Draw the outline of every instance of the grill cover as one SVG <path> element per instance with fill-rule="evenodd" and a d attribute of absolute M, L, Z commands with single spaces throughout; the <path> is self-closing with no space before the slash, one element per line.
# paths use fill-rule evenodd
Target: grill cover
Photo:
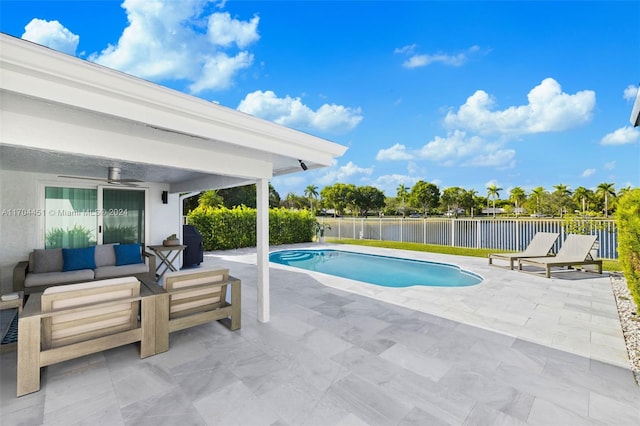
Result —
<path fill-rule="evenodd" d="M 198 265 L 203 262 L 203 254 L 204 250 L 203 243 L 203 238 L 200 232 L 192 225 L 183 225 L 183 244 L 187 246 L 183 253 L 183 267 L 187 266 Z"/>

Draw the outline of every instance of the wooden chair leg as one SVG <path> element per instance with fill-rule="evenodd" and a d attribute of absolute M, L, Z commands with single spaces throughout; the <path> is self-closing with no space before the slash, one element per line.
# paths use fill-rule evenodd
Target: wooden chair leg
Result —
<path fill-rule="evenodd" d="M 241 281 L 237 280 L 232 282 L 231 287 L 231 298 L 232 310 L 230 330 L 236 330 L 241 328 Z"/>
<path fill-rule="evenodd" d="M 155 353 L 161 353 L 169 350 L 169 327 L 170 305 L 170 295 L 167 293 L 157 294 L 154 298 L 155 308 Z"/>
<path fill-rule="evenodd" d="M 39 358 L 41 339 L 40 317 L 36 316 L 32 317 L 24 317 L 19 319 L 18 324 L 17 365 L 17 397 L 37 391 L 40 389 L 40 371 Z"/>

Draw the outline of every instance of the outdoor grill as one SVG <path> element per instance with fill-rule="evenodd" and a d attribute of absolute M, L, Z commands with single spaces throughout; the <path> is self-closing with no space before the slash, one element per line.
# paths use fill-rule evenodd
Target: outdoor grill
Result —
<path fill-rule="evenodd" d="M 203 262 L 203 255 L 204 249 L 203 242 L 203 238 L 200 232 L 192 225 L 183 225 L 183 244 L 187 246 L 183 253 L 183 267 L 198 265 Z"/>

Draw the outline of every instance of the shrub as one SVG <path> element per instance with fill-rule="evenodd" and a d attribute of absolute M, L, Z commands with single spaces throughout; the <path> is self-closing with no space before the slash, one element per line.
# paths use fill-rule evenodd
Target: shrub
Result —
<path fill-rule="evenodd" d="M 572 214 L 566 214 L 564 217 L 563 226 L 566 233 L 570 234 L 591 235 L 594 230 L 600 230 L 604 229 L 604 223 L 601 221 L 594 220 L 598 215 L 592 212 L 588 212 L 580 215 Z"/>
<path fill-rule="evenodd" d="M 619 198 L 615 215 L 618 229 L 618 249 L 620 260 L 629 289 L 634 299 L 639 314 L 640 312 L 640 189 L 633 189 Z"/>
<path fill-rule="evenodd" d="M 56 248 L 83 248 L 91 245 L 95 245 L 95 241 L 93 241 L 93 232 L 90 230 L 82 226 L 77 225 L 73 228 L 65 230 L 61 228 L 54 228 L 48 231 L 45 237 L 45 248 L 49 249 Z"/>
<path fill-rule="evenodd" d="M 136 228 L 132 226 L 114 225 L 105 225 L 104 229 L 103 238 L 103 244 L 116 243 L 128 244 L 135 243 L 139 242 L 137 236 L 137 232 Z"/>
<path fill-rule="evenodd" d="M 257 213 L 255 209 L 242 206 L 231 209 L 223 207 L 214 207 L 201 205 L 189 213 L 188 218 L 190 224 L 195 226 L 203 236 L 204 250 L 213 250 L 234 249 L 244 247 L 256 247 L 256 221 Z M 276 245 L 311 241 L 314 234 L 315 217 L 309 212 L 305 210 L 295 212 L 284 209 L 270 209 L 269 214 L 269 233 L 271 245 Z"/>

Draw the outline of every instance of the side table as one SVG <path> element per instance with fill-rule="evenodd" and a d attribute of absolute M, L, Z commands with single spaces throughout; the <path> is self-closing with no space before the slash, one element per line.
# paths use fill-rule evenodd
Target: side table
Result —
<path fill-rule="evenodd" d="M 161 245 L 152 245 L 147 247 L 152 251 L 160 258 L 160 262 L 156 268 L 156 274 L 159 280 L 168 270 L 173 271 L 177 271 L 178 269 L 174 264 L 174 262 L 180 253 L 186 249 L 186 245 L 167 246 Z"/>
<path fill-rule="evenodd" d="M 22 312 L 24 296 L 24 291 L 19 291 L 17 299 L 8 300 L 4 301 L 0 299 L 0 311 L 12 309 L 17 309 L 17 315 L 19 316 Z M 0 341 L 4 340 L 7 333 L 10 329 L 11 324 L 13 320 L 13 317 L 7 319 L 8 321 L 5 327 L 4 323 L 0 333 Z M 0 345 L 0 352 L 4 352 L 8 351 L 15 350 L 16 346 L 16 342 L 7 344 Z"/>

